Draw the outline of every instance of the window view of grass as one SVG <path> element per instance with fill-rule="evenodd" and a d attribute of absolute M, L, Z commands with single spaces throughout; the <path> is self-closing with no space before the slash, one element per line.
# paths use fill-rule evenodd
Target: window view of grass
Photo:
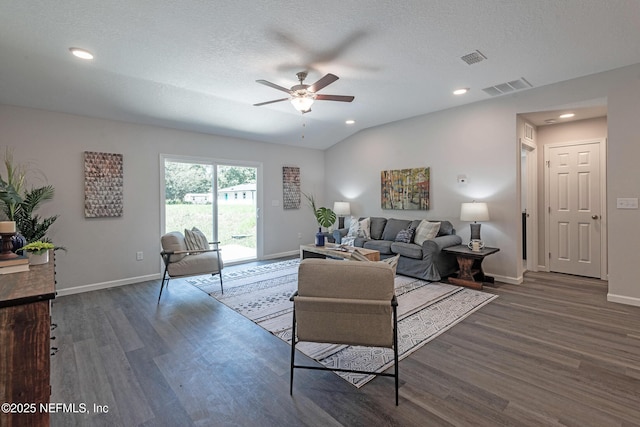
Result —
<path fill-rule="evenodd" d="M 217 167 L 217 203 L 218 239 L 223 250 L 223 259 L 230 260 L 255 257 L 257 232 L 256 227 L 256 168 L 221 165 Z M 209 164 L 199 164 L 170 161 L 166 160 L 165 165 L 165 231 L 184 231 L 184 229 L 199 228 L 212 242 L 214 238 L 214 225 L 213 208 L 214 196 L 212 189 L 214 166 Z"/>
<path fill-rule="evenodd" d="M 256 223 L 255 207 L 251 205 L 220 204 L 219 207 L 218 228 L 221 245 L 237 244 L 255 249 Z M 166 230 L 183 232 L 185 228 L 197 227 L 211 240 L 213 235 L 212 204 L 166 204 Z"/>

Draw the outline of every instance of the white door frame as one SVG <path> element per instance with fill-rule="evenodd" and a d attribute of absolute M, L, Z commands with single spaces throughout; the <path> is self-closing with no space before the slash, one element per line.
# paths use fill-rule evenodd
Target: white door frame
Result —
<path fill-rule="evenodd" d="M 525 138 L 520 138 L 521 150 L 526 150 L 526 182 L 523 184 L 526 189 L 527 212 L 526 227 L 526 234 L 527 238 L 526 247 L 527 256 L 525 269 L 529 271 L 538 271 L 538 206 L 537 189 L 538 177 L 537 147 L 534 142 L 530 142 Z"/>
<path fill-rule="evenodd" d="M 551 226 L 549 208 L 550 210 L 550 185 L 549 150 L 552 148 L 599 143 L 600 169 L 600 207 L 601 235 L 600 248 L 601 258 L 600 279 L 607 280 L 608 276 L 607 232 L 606 187 L 606 151 L 607 137 L 602 137 L 596 139 L 553 143 L 544 145 L 544 173 L 545 225 L 545 230 L 544 267 L 546 271 L 550 271 L 549 257 L 550 251 L 550 232 Z"/>

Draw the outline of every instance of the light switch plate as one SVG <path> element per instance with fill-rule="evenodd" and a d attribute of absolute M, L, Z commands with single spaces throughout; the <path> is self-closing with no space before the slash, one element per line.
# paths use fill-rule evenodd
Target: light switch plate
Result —
<path fill-rule="evenodd" d="M 617 209 L 638 209 L 638 198 L 617 198 Z"/>

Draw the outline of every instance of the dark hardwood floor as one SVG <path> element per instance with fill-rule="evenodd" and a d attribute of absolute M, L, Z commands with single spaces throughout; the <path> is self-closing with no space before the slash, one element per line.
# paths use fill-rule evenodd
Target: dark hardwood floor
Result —
<path fill-rule="evenodd" d="M 606 302 L 606 282 L 550 273 L 527 273 L 524 285 L 496 284 L 484 290 L 501 296 L 401 362 L 400 405 L 394 406 L 393 379 L 380 377 L 358 390 L 330 372 L 296 370 L 293 397 L 288 396 L 290 346 L 191 285 L 173 281 L 157 306 L 159 280 L 58 298 L 53 303 L 54 343 L 60 349 L 52 359 L 52 402 L 86 404 L 90 414 L 56 412 L 51 418 L 52 426 L 380 426 L 384 425 L 405 426 L 640 426 L 640 308 Z M 104 408 L 95 413 L 94 404 Z"/>

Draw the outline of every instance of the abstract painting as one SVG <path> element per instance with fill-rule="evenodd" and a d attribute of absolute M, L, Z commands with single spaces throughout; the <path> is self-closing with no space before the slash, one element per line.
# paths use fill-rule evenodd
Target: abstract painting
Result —
<path fill-rule="evenodd" d="M 301 201 L 300 180 L 300 168 L 291 166 L 283 166 L 283 209 L 299 209 Z"/>
<path fill-rule="evenodd" d="M 389 170 L 381 172 L 381 209 L 410 210 L 428 210 L 430 205 L 429 196 L 430 168 L 411 168 L 413 169 Z"/>
<path fill-rule="evenodd" d="M 91 152 L 84 152 L 85 196 L 85 217 L 89 218 L 104 217 L 120 217 L 123 213 L 123 154 Z"/>

